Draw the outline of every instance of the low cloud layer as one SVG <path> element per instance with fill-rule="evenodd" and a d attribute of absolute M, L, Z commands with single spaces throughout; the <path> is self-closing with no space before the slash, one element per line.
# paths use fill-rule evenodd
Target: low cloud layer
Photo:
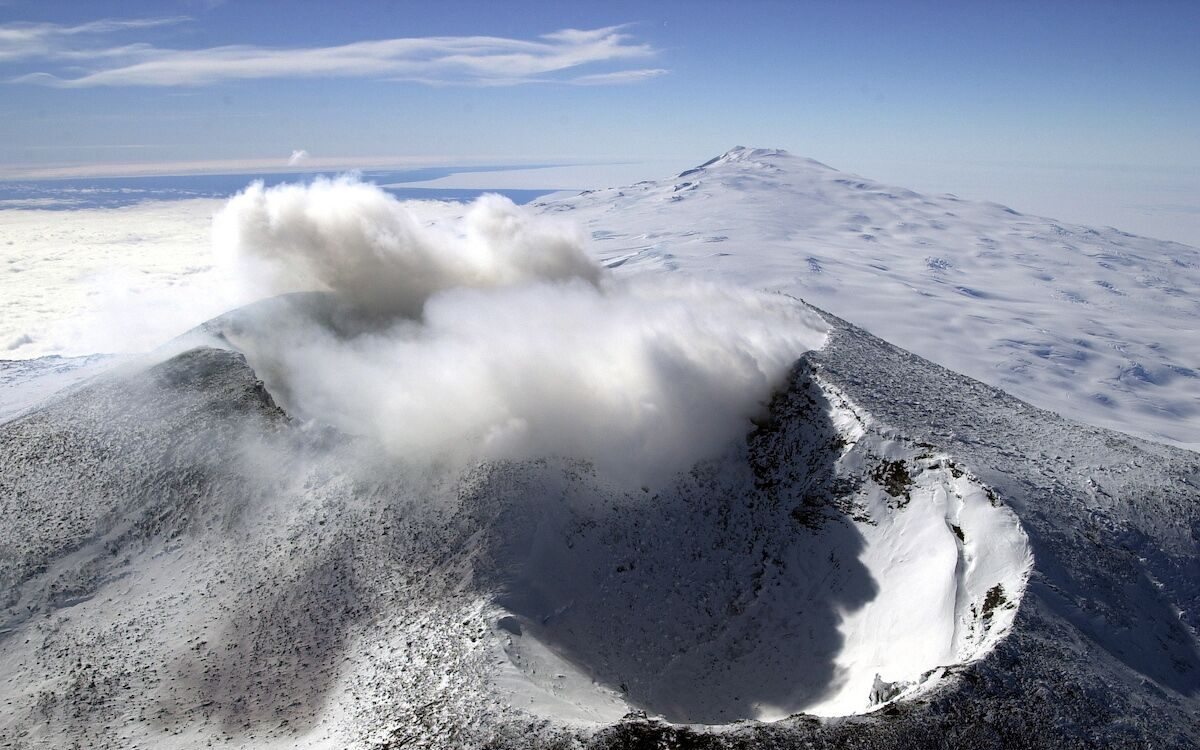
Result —
<path fill-rule="evenodd" d="M 824 323 L 788 297 L 661 277 L 615 281 L 587 259 L 581 234 L 572 227 L 526 211 L 499 196 L 484 196 L 457 217 L 434 222 L 373 186 L 341 179 L 266 189 L 256 184 L 232 200 L 215 220 L 214 243 L 225 259 L 260 295 L 315 290 L 373 321 L 363 332 L 336 331 L 317 315 L 281 315 L 278 305 L 232 338 L 290 412 L 380 440 L 401 459 L 447 461 L 560 455 L 588 460 L 626 481 L 654 482 L 718 452 L 743 435 L 797 357 L 824 341 Z"/>
<path fill-rule="evenodd" d="M 196 199 L 164 202 L 154 201 L 118 208 L 90 208 L 66 210 L 1 210 L 0 220 L 0 359 L 25 359 L 50 355 L 73 356 L 100 353 L 127 353 L 147 351 L 214 316 L 254 298 L 230 296 L 232 286 L 211 258 L 211 219 L 224 201 Z M 95 195 L 81 188 L 80 199 Z M 73 201 L 69 192 L 62 200 Z"/>

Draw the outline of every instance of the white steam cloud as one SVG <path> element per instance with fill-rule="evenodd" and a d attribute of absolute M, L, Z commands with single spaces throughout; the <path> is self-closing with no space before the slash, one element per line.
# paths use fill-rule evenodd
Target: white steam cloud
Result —
<path fill-rule="evenodd" d="M 218 255 L 241 266 L 241 276 L 270 293 L 327 290 L 368 313 L 416 317 L 432 294 L 456 287 L 486 287 L 577 278 L 596 283 L 601 272 L 583 253 L 579 229 L 564 223 L 536 221 L 506 198 L 496 195 L 484 195 L 473 204 L 464 220 L 455 226 L 428 225 L 413 211 L 377 187 L 344 177 L 335 180 L 319 179 L 309 185 L 284 185 L 267 190 L 258 182 L 234 198 L 214 219 L 214 243 Z"/>
<path fill-rule="evenodd" d="M 585 459 L 623 479 L 650 483 L 717 453 L 745 433 L 796 357 L 823 342 L 825 326 L 816 315 L 787 297 L 662 277 L 627 280 L 611 279 L 587 258 L 578 229 L 531 213 L 494 194 L 477 200 L 461 217 L 431 223 L 378 188 L 346 178 L 266 189 L 256 184 L 230 202 L 214 221 L 216 246 L 262 294 L 319 290 L 373 322 L 354 335 L 320 322 L 320 315 L 265 315 L 232 339 L 291 412 L 380 440 L 399 456 L 420 461 L 563 456 Z"/>

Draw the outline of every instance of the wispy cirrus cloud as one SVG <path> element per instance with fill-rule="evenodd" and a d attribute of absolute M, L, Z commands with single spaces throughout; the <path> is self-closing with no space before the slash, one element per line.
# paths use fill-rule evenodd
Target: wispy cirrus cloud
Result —
<path fill-rule="evenodd" d="M 89 46 L 78 41 L 184 22 L 182 18 L 103 20 L 75 26 L 48 24 L 0 24 L 0 61 L 46 61 L 48 69 L 8 78 L 8 82 L 45 85 L 61 88 L 136 86 L 150 87 L 203 86 L 229 81 L 274 78 L 377 78 L 440 85 L 512 85 L 557 82 L 597 85 L 629 83 L 662 74 L 663 69 L 623 69 L 619 66 L 654 57 L 658 52 L 648 44 L 636 42 L 619 26 L 586 30 L 566 29 L 527 39 L 487 36 L 446 36 L 381 39 L 332 46 L 283 48 L 248 45 L 233 45 L 194 49 L 166 49 L 143 43 Z M 595 71 L 600 66 L 618 66 L 616 70 Z"/>
<path fill-rule="evenodd" d="M 580 85 L 606 85 L 630 83 L 646 80 L 667 74 L 668 70 L 659 68 L 630 69 L 604 73 L 584 75 L 574 78 L 571 82 Z"/>
<path fill-rule="evenodd" d="M 149 45 L 138 44 L 90 49 L 80 45 L 79 41 L 92 37 L 110 35 L 119 32 L 169 26 L 189 21 L 189 17 L 180 16 L 175 17 L 140 19 L 105 19 L 74 25 L 20 22 L 0 24 L 0 62 L 39 59 L 79 59 L 83 57 L 103 58 L 129 54 L 150 49 Z"/>

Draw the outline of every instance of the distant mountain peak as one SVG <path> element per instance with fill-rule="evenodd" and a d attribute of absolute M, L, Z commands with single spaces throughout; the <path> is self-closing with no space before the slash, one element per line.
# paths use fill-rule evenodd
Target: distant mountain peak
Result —
<path fill-rule="evenodd" d="M 762 159 L 774 157 L 791 157 L 792 155 L 787 151 L 783 149 L 773 148 L 754 148 L 739 145 L 732 148 L 719 157 L 718 160 L 725 161 L 736 161 L 752 159 Z"/>
<path fill-rule="evenodd" d="M 738 145 L 719 155 L 693 168 L 681 172 L 678 176 L 688 176 L 709 168 L 727 164 L 755 164 L 780 168 L 786 165 L 815 167 L 825 170 L 837 171 L 827 165 L 815 160 L 797 156 L 784 149 L 776 148 L 757 148 Z"/>

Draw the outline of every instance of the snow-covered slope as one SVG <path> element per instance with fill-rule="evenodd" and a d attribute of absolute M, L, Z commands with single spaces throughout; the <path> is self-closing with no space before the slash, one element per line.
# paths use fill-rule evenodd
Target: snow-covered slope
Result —
<path fill-rule="evenodd" d="M 779 150 L 738 148 L 673 178 L 547 200 L 542 208 L 580 220 L 592 233 L 594 257 L 620 273 L 681 272 L 789 292 L 935 362 L 997 386 L 1025 400 L 1073 418 L 1135 434 L 1187 444 L 1200 444 L 1200 249 L 1136 236 L 1109 228 L 1095 229 L 1017 213 L 1003 206 L 921 194 L 873 182 Z"/>
<path fill-rule="evenodd" d="M 80 357 L 67 357 L 51 356 L 28 360 L 0 360 L 0 424 L 36 407 L 59 392 L 86 381 L 90 378 L 118 364 L 122 358 L 106 355 L 93 355 Z"/>
<path fill-rule="evenodd" d="M 749 436 L 654 492 L 629 489 L 623 477 L 568 458 L 484 462 L 464 470 L 397 460 L 377 444 L 288 418 L 239 353 L 195 348 L 157 364 L 125 366 L 0 427 L 4 619 L 0 629 L 0 738 L 15 747 L 761 747 L 1041 746 L 1195 746 L 1200 679 L 1198 555 L 1200 465 L 1193 454 L 1074 424 L 918 359 L 832 317 L 828 343 L 802 359 Z M 858 717 L 820 722 L 802 711 Z M 210 343 L 229 346 L 217 320 Z M 663 720 L 725 723 L 689 727 Z"/>

